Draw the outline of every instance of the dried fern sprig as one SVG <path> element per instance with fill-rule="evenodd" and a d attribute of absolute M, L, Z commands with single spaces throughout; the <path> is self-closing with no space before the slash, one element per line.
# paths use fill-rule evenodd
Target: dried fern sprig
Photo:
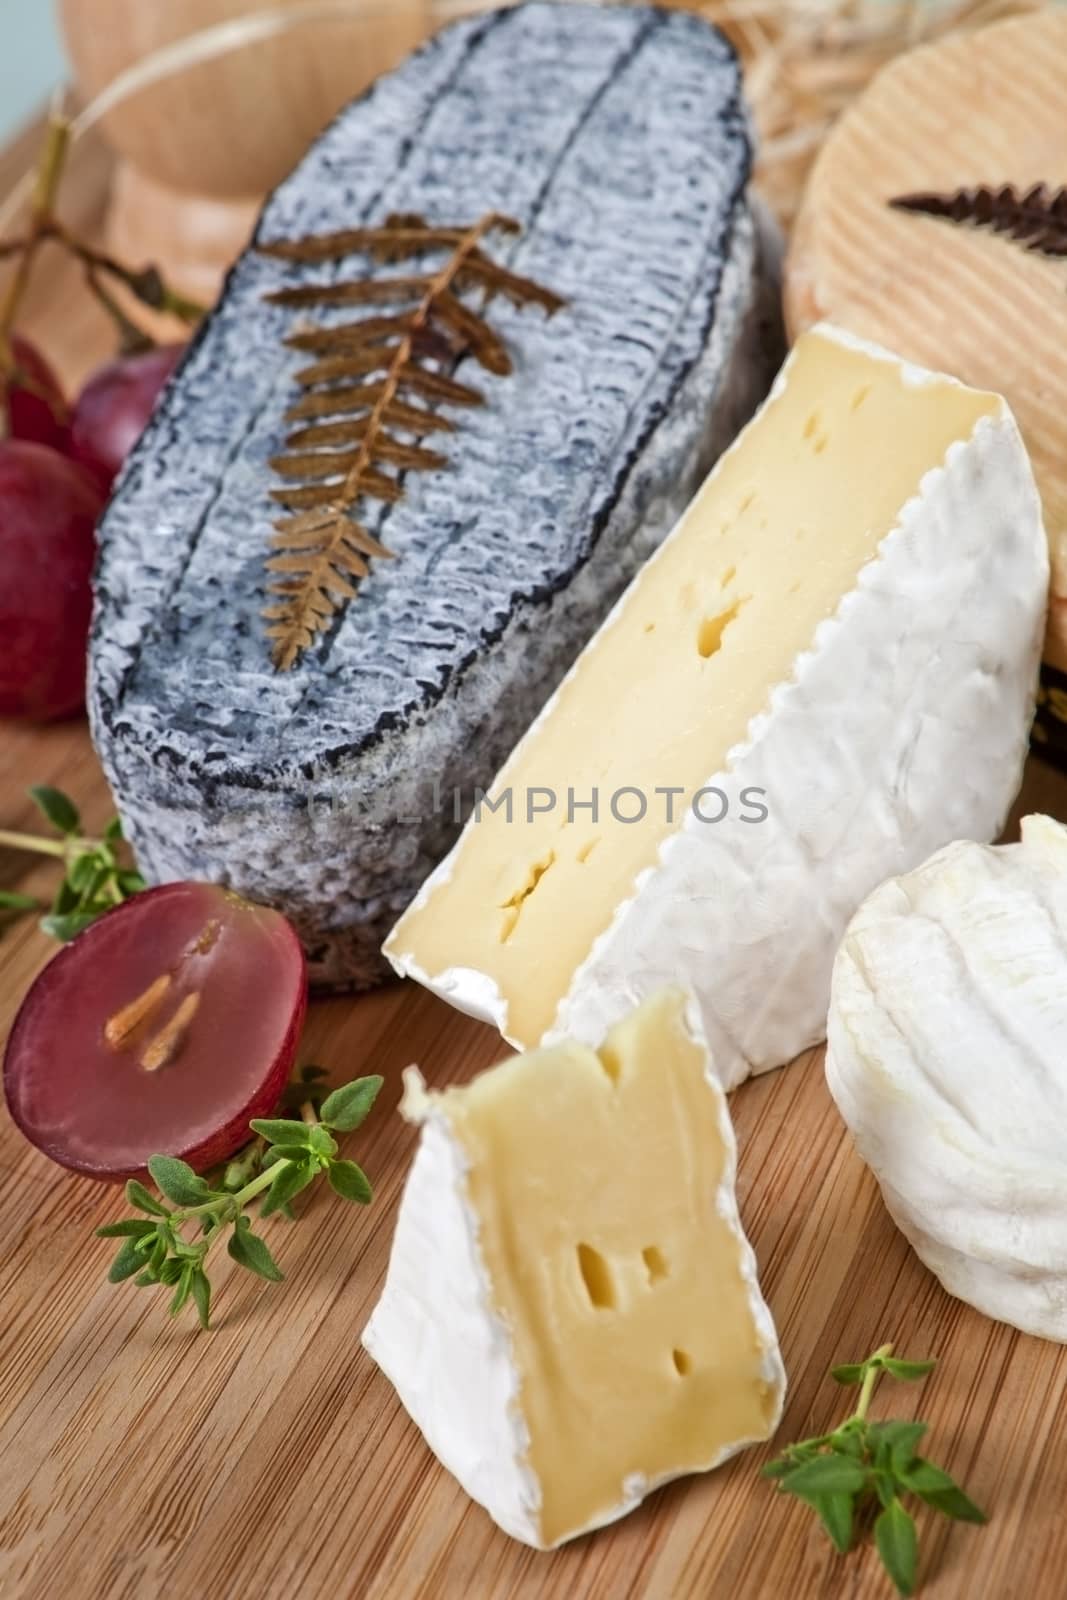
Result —
<path fill-rule="evenodd" d="M 895 197 L 888 203 L 895 209 L 929 216 L 1005 234 L 1029 250 L 1052 256 L 1067 256 L 1067 186 L 1054 191 L 1045 183 L 1038 183 L 1023 192 L 1011 185 L 962 188 L 950 193 L 917 193 Z"/>
<path fill-rule="evenodd" d="M 513 365 L 505 345 L 483 313 L 498 294 L 521 306 L 537 304 L 550 315 L 564 303 L 556 294 L 495 264 L 480 248 L 491 231 L 519 232 L 518 223 L 492 212 L 468 228 L 430 227 L 418 216 L 393 216 L 380 228 L 364 228 L 262 246 L 263 254 L 299 263 L 324 263 L 361 251 L 382 262 L 402 261 L 445 249 L 449 256 L 437 270 L 281 289 L 268 295 L 270 303 L 302 309 L 348 305 L 404 307 L 341 325 L 296 331 L 286 343 L 319 358 L 296 375 L 302 395 L 287 411 L 285 420 L 300 423 L 271 464 L 282 481 L 270 494 L 290 514 L 275 522 L 268 589 L 273 598 L 264 610 L 276 668 L 286 671 L 329 625 L 340 606 L 357 597 L 357 584 L 369 573 L 368 558 L 392 556 L 352 513 L 363 498 L 393 503 L 404 494 L 400 473 L 443 468 L 448 458 L 418 441 L 436 432 L 453 432 L 454 421 L 430 407 L 435 402 L 466 408 L 484 403 L 482 392 L 437 369 L 469 355 L 493 375 L 506 376 Z M 459 296 L 471 288 L 481 292 L 481 309 L 474 311 Z"/>

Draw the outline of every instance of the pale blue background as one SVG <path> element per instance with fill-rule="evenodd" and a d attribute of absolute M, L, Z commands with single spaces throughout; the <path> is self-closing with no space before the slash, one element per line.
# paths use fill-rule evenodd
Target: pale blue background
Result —
<path fill-rule="evenodd" d="M 0 141 L 6 140 L 46 101 L 53 86 L 64 78 L 65 67 L 50 0 L 0 0 Z"/>

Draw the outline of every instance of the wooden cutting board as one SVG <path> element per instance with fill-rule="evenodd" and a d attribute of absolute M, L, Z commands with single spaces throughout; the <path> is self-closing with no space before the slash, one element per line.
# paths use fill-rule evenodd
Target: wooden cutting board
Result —
<path fill-rule="evenodd" d="M 193 1600 L 253 1596 L 258 1600 L 629 1600 L 825 1600 L 888 1600 L 892 1590 L 871 1550 L 838 1558 L 806 1509 L 777 1495 L 757 1471 L 771 1451 L 750 1451 L 716 1473 L 670 1485 L 623 1522 L 549 1555 L 510 1542 L 437 1464 L 358 1339 L 379 1290 L 414 1134 L 395 1114 L 402 1067 L 416 1060 L 435 1085 L 468 1077 L 503 1054 L 496 1035 L 413 987 L 393 986 L 365 998 L 314 1003 L 301 1053 L 341 1079 L 381 1071 L 388 1086 L 352 1148 L 376 1181 L 376 1204 L 364 1212 L 316 1192 L 297 1224 L 267 1224 L 287 1281 L 270 1287 L 222 1261 L 216 1270 L 216 1330 L 203 1336 L 189 1320 L 170 1322 L 162 1296 L 104 1282 L 112 1248 L 91 1230 L 124 1212 L 120 1191 L 67 1175 L 30 1149 L 0 1111 L 0 1595 L 5 1600 Z M 920 1514 L 922 1594 L 933 1600 L 1063 1600 L 1067 1580 L 1067 1351 L 994 1324 L 945 1295 L 896 1231 L 826 1092 L 818 1051 L 745 1086 L 731 1100 L 741 1154 L 738 1193 L 791 1380 L 780 1443 L 828 1428 L 848 1399 L 826 1376 L 832 1363 L 858 1359 L 888 1339 L 906 1356 L 939 1358 L 939 1371 L 921 1386 L 884 1385 L 876 1415 L 920 1415 L 931 1423 L 930 1450 L 992 1515 L 981 1531 Z M 83 724 L 35 730 L 0 724 L 0 829 L 34 828 L 26 784 L 48 782 L 71 792 L 92 832 L 112 808 Z M 39 283 L 27 327 L 76 374 L 104 353 L 106 329 L 57 270 Z M 55 948 L 27 918 L 0 941 L 0 1039 L 5 1037 L 22 994 Z M 1019 807 L 1067 817 L 1067 778 L 1032 760 Z M 0 850 L 0 886 L 47 894 L 56 882 L 51 862 Z M 95 163 L 85 170 L 83 197 L 105 189 L 106 173 Z"/>

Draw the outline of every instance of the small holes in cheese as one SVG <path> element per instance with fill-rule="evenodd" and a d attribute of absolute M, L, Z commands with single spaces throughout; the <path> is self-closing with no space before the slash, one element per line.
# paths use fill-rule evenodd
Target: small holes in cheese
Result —
<path fill-rule="evenodd" d="M 677 1374 L 681 1377 L 687 1376 L 692 1371 L 692 1361 L 687 1352 L 675 1347 L 672 1351 L 672 1361 Z"/>
<path fill-rule="evenodd" d="M 545 874 L 556 860 L 555 852 L 550 850 L 545 858 L 530 867 L 525 883 L 499 908 L 504 912 L 500 935 L 500 943 L 506 943 L 514 933 L 523 907 Z"/>
<path fill-rule="evenodd" d="M 820 413 L 816 411 L 809 415 L 802 432 L 803 440 L 811 443 L 813 451 L 817 456 L 824 452 L 829 442 L 829 435 L 823 426 Z"/>
<path fill-rule="evenodd" d="M 741 609 L 743 602 L 739 600 L 724 611 L 714 616 L 704 618 L 699 625 L 697 642 L 698 654 L 706 660 L 718 652 L 721 646 L 723 634 L 730 623 L 735 620 Z"/>
<path fill-rule="evenodd" d="M 668 1276 L 669 1270 L 665 1256 L 658 1246 L 652 1245 L 642 1250 L 642 1257 L 647 1271 L 649 1284 L 653 1285 Z"/>
<path fill-rule="evenodd" d="M 597 1058 L 601 1067 L 605 1074 L 614 1085 L 620 1081 L 622 1074 L 622 1062 L 616 1051 L 604 1043 L 597 1052 Z"/>
<path fill-rule="evenodd" d="M 591 1305 L 597 1309 L 613 1309 L 616 1304 L 615 1286 L 609 1263 L 593 1246 L 583 1242 L 577 1246 L 577 1257 L 580 1274 Z"/>

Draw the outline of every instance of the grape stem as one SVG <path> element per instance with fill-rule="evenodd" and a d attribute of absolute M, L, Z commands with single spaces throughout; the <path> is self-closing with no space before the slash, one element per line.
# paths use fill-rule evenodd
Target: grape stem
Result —
<path fill-rule="evenodd" d="M 31 204 L 30 230 L 18 255 L 14 273 L 0 306 L 0 440 L 10 435 L 10 413 L 9 390 L 18 367 L 11 341 L 11 333 L 17 313 L 29 285 L 34 259 L 44 236 L 44 230 L 51 214 L 69 143 L 70 126 L 56 101 L 50 115 L 45 142 L 38 165 Z"/>
<path fill-rule="evenodd" d="M 10 349 L 9 336 L 17 312 L 29 283 L 34 258 L 47 232 L 54 208 L 56 195 L 69 144 L 70 125 L 57 103 L 52 107 L 43 149 L 38 165 L 31 207 L 30 231 L 24 242 L 14 276 L 0 307 L 0 358 L 5 362 L 5 370 L 10 370 L 13 359 Z"/>
<path fill-rule="evenodd" d="M 52 106 L 34 180 L 28 231 L 17 239 L 0 242 L 0 260 L 15 259 L 15 269 L 0 305 L 0 440 L 10 433 L 9 393 L 13 378 L 33 392 L 39 386 L 19 373 L 11 339 L 16 317 L 29 286 L 35 259 L 42 245 L 49 240 L 58 244 L 83 265 L 89 288 L 117 327 L 124 354 L 153 348 L 155 341 L 129 318 L 101 282 L 102 274 L 118 281 L 145 307 L 192 325 L 204 315 L 204 307 L 171 289 L 154 266 L 136 271 L 73 235 L 56 217 L 57 196 L 71 142 L 71 127 L 58 95 Z"/>

